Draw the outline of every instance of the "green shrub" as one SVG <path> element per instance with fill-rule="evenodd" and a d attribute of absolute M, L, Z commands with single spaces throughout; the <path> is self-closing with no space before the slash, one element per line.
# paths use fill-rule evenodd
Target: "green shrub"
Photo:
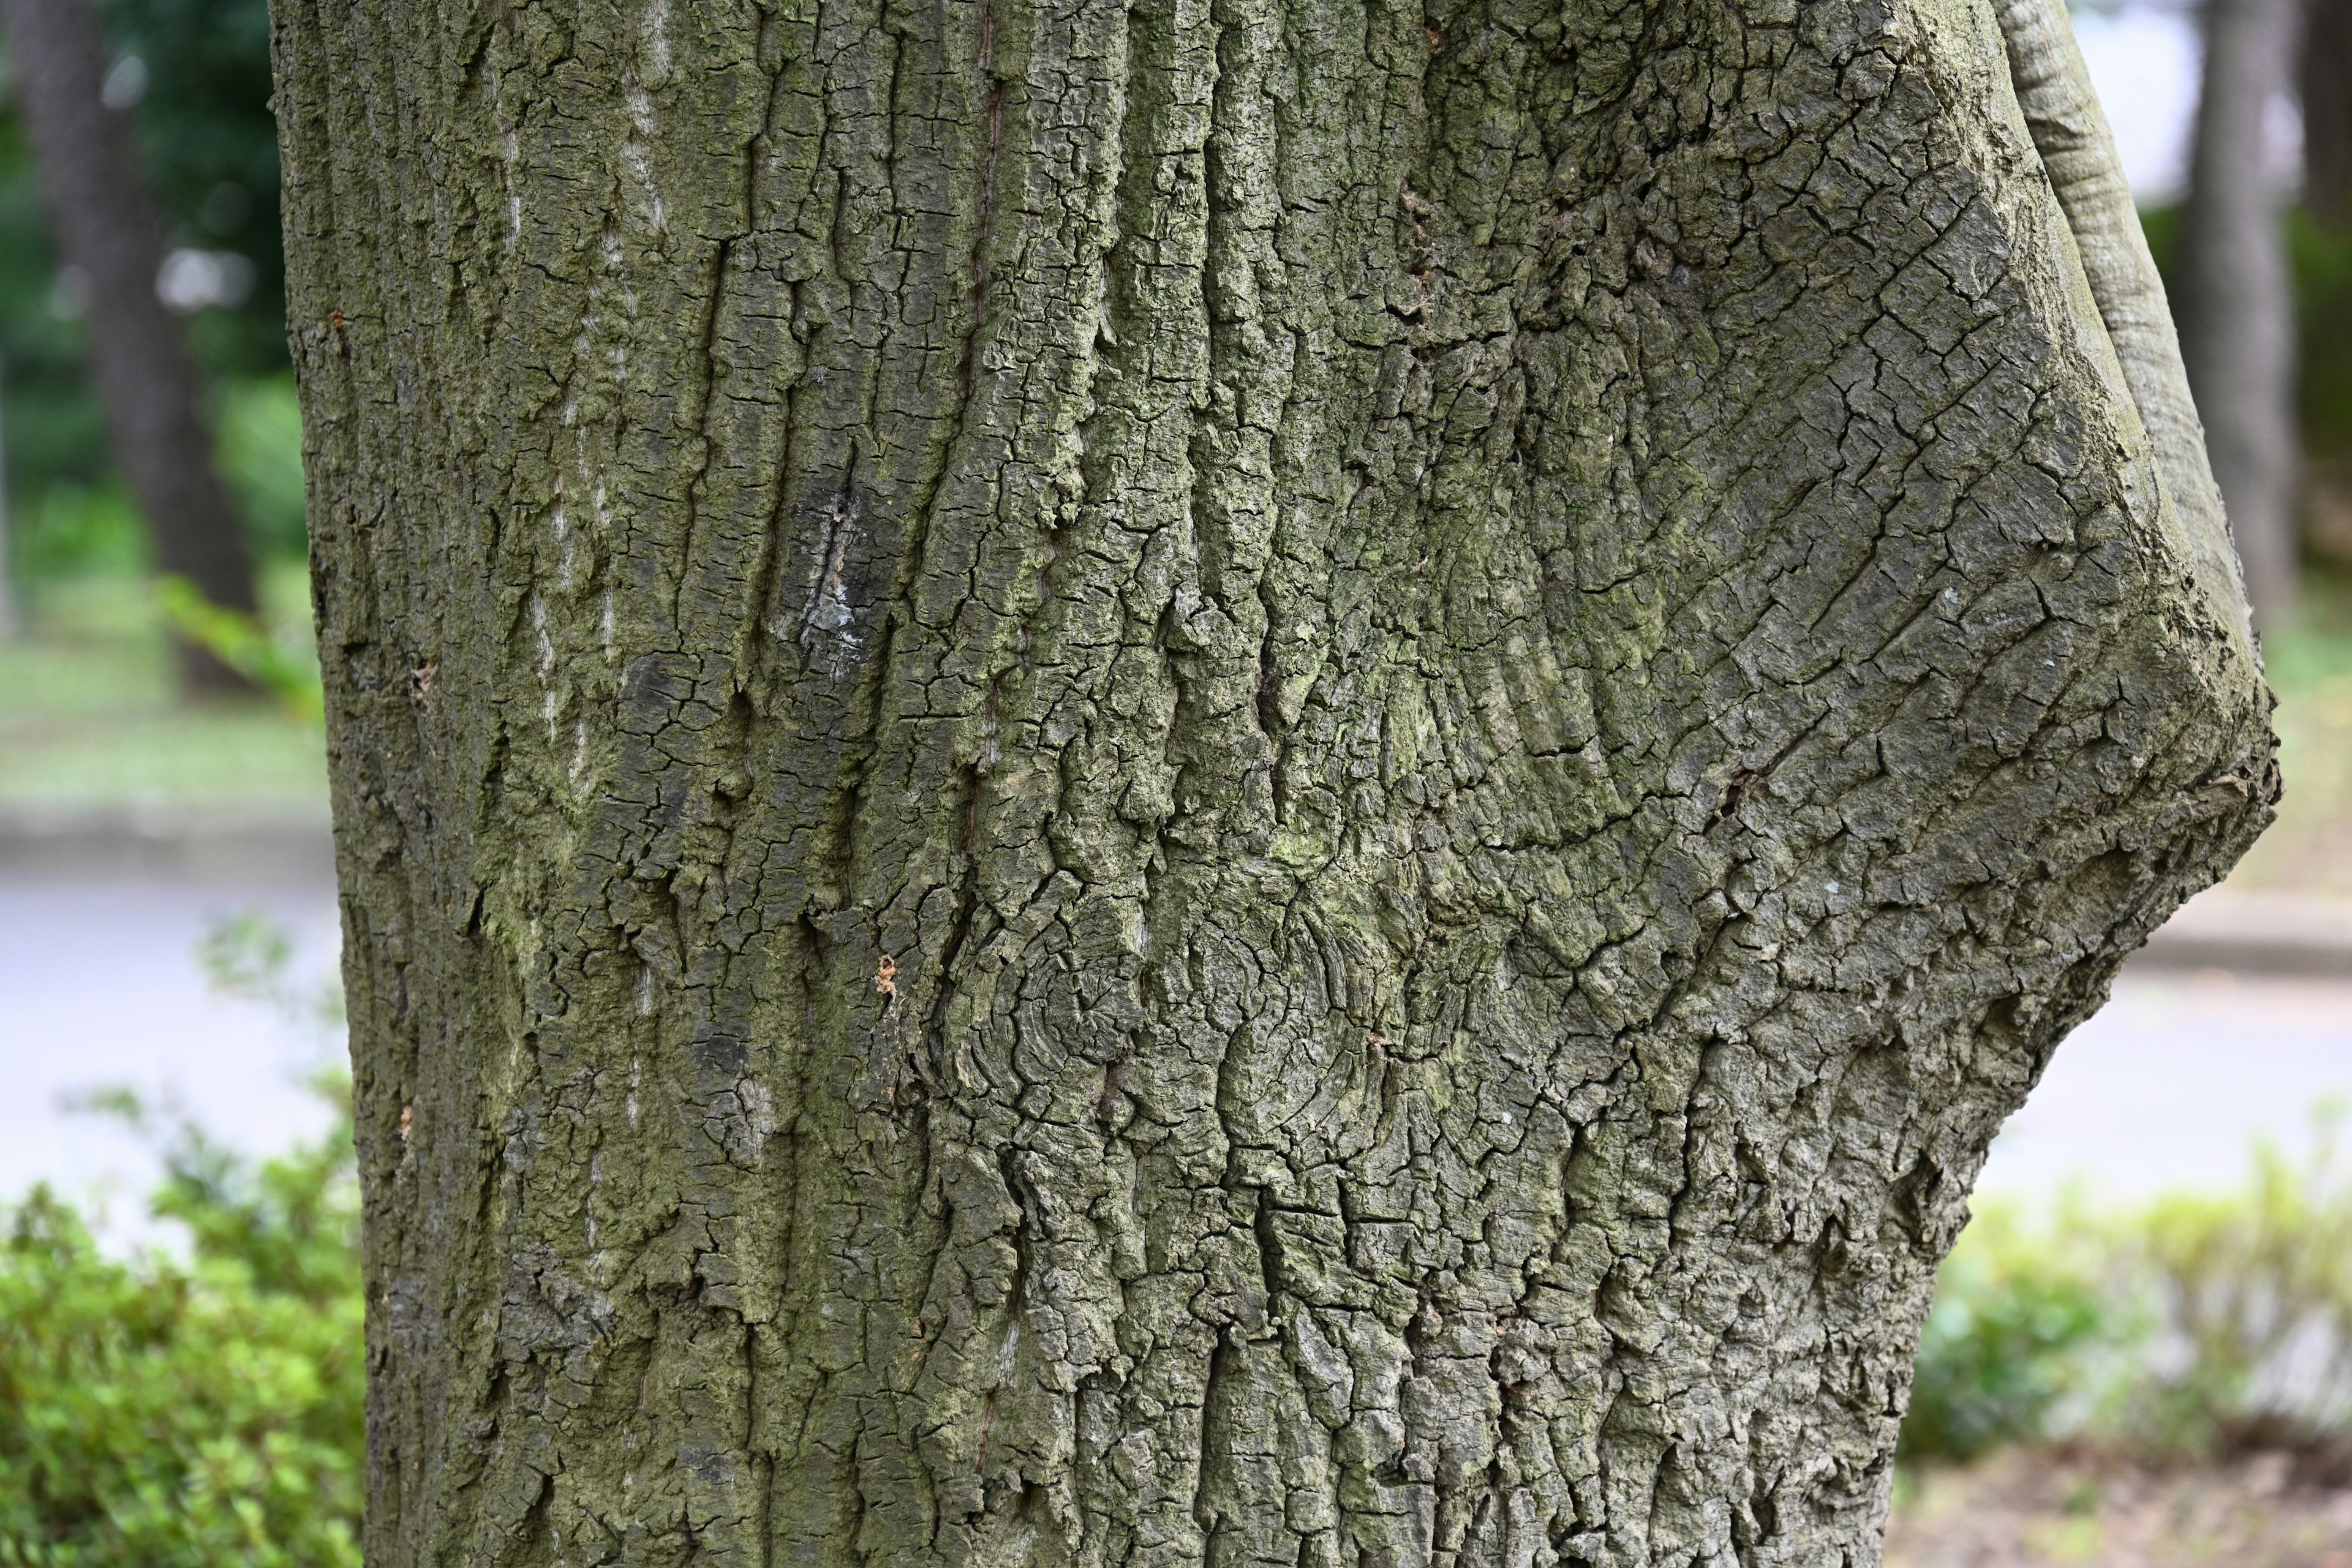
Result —
<path fill-rule="evenodd" d="M 2298 1164 L 2267 1143 L 2257 1147 L 2252 1178 L 2243 1189 L 2219 1196 L 2171 1194 L 2134 1214 L 2114 1238 L 2115 1272 L 2151 1303 L 2162 1328 L 2119 1405 L 2127 1437 L 2185 1452 L 2211 1453 L 2245 1436 L 2300 1443 L 2326 1442 L 2352 1432 L 2352 1182 L 2339 1152 L 2340 1117 L 2331 1111 L 2320 1117 L 2311 1155 Z"/>
<path fill-rule="evenodd" d="M 186 1226 L 192 1243 L 184 1260 L 150 1250 L 122 1261 L 104 1255 L 74 1209 L 42 1189 L 13 1212 L 0 1249 L 0 1565 L 31 1568 L 355 1568 L 363 1441 L 362 1319 L 348 1127 L 266 1163 L 242 1158 L 184 1122 L 169 1131 L 165 1180 L 152 1208 Z M 118 1096 L 112 1108 L 154 1125 L 136 1104 Z"/>
<path fill-rule="evenodd" d="M 2103 1209 L 2069 1199 L 2031 1225 L 2015 1206 L 1994 1205 L 1969 1225 L 1939 1275 L 1937 1300 L 1924 1330 L 1901 1451 L 1912 1460 L 1964 1460 L 1998 1445 L 2074 1437 L 2158 1458 L 2210 1458 L 2246 1445 L 2332 1446 L 2352 1441 L 2352 1174 L 2341 1152 L 2337 1115 L 2320 1116 L 2311 1154 L 2297 1163 L 2269 1145 L 2257 1146 L 2251 1178 L 2242 1188 L 2213 1194 L 2178 1194 Z"/>
<path fill-rule="evenodd" d="M 217 458 L 222 478 L 237 503 L 257 552 L 264 555 L 300 557 L 306 549 L 305 500 L 300 415 L 292 375 L 284 374 L 225 382 L 217 395 Z"/>
<path fill-rule="evenodd" d="M 255 1162 L 118 1092 L 97 1102 L 146 1130 L 164 1148 L 165 1178 L 149 1206 L 186 1231 L 187 1253 L 108 1257 L 70 1206 L 40 1190 L 0 1222 L 0 1568 L 354 1568 L 363 1463 L 363 1324 L 349 1121 L 278 1158 Z M 2238 1192 L 2097 1209 L 2072 1198 L 2036 1216 L 2008 1204 L 1988 1204 L 1945 1264 L 1920 1348 L 1900 1450 L 1908 1463 L 1968 1460 L 1995 1447 L 2070 1437 L 2169 1456 L 2200 1456 L 2251 1441 L 2332 1442 L 2352 1437 L 2352 1184 L 2331 1115 L 2302 1163 L 2260 1148 L 2251 1181 Z M 340 995 L 289 984 L 289 940 L 263 917 L 220 921 L 200 949 L 214 984 L 331 1033 L 340 1020 Z M 327 1081 L 320 1089 L 347 1108 L 345 1085 Z"/>
<path fill-rule="evenodd" d="M 152 552 L 143 520 L 124 489 L 111 481 L 95 488 L 62 480 L 46 489 L 32 506 L 21 510 L 12 520 L 13 571 L 28 582 L 90 575 L 120 575 L 145 570 Z"/>
<path fill-rule="evenodd" d="M 1939 1273 L 1937 1299 L 1924 1327 L 1900 1453 L 1908 1459 L 1961 1461 L 2004 1444 L 2038 1441 L 2052 1436 L 2053 1416 L 2066 1401 L 2090 1393 L 2093 1352 L 2126 1342 L 2130 1331 L 2101 1292 L 2098 1276 L 2068 1265 L 2067 1249 L 2026 1228 L 2014 1208 L 1993 1206 L 1972 1221 Z"/>

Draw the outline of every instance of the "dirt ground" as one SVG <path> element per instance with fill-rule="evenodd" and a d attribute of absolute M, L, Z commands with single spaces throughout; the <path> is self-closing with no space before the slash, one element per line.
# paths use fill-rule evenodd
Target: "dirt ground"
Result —
<path fill-rule="evenodd" d="M 1935 1471 L 1905 1479 L 1888 1532 L 1885 1568 L 2352 1568 L 2352 1486 L 2315 1484 L 2283 1455 L 2263 1455 L 2217 1468 L 2147 1470 L 2112 1461 L 2011 1450 L 1967 1469 Z"/>

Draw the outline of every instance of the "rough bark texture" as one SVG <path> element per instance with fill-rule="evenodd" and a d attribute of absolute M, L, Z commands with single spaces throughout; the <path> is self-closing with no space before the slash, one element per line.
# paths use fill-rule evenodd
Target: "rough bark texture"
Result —
<path fill-rule="evenodd" d="M 345 916 L 370 1279 L 372 1563 L 1826 1564 L 1873 1563 L 1917 1321 L 1988 1141 L 2131 947 L 2266 821 L 2276 773 L 2236 571 L 2200 462 L 2137 404 L 2180 376 L 2062 18 L 1969 0 L 972 2 L 434 8 L 408 0 L 286 0 L 278 62 Z"/>
<path fill-rule="evenodd" d="M 2285 196 L 2268 133 L 2271 112 L 2292 89 L 2294 56 L 2300 33 L 2302 0 L 2203 0 L 2204 66 L 2177 264 L 2182 356 L 2204 425 L 2210 462 L 2243 563 L 2247 588 L 2258 616 L 2273 625 L 2294 609 L 2297 557 L 2294 514 L 2298 451 L 2294 404 L 2294 301 L 2282 220 Z"/>
<path fill-rule="evenodd" d="M 99 26 L 86 0 L 0 0 L 17 104 L 37 155 L 59 261 L 79 272 L 86 285 L 85 325 L 90 366 L 108 420 L 113 457 L 150 525 L 159 569 L 186 577 L 215 605 L 249 612 L 256 604 L 251 559 L 237 515 L 214 468 L 211 435 L 198 407 L 196 374 L 176 321 L 156 297 L 163 237 L 121 116 L 100 100 L 106 62 Z M 183 669 L 197 686 L 241 688 L 246 682 L 205 651 L 184 646 Z"/>

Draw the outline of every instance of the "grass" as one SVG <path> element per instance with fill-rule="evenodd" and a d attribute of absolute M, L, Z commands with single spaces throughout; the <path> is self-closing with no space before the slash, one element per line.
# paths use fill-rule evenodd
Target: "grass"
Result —
<path fill-rule="evenodd" d="M 166 805 L 194 810 L 325 812 L 324 756 L 321 738 L 267 696 L 186 701 L 175 689 L 173 656 L 148 583 L 129 574 L 104 574 L 49 584 L 37 598 L 25 635 L 0 646 L 0 813 L 93 814 Z M 305 589 L 299 563 L 274 567 L 264 579 L 269 621 L 297 646 L 307 638 Z"/>
<path fill-rule="evenodd" d="M 2297 623 L 2265 640 L 2266 668 L 2279 703 L 2273 720 L 2281 742 L 2280 762 L 2286 786 L 2276 823 L 2252 848 L 2229 880 L 2232 889 L 2352 897 L 2352 583 L 2314 575 Z"/>

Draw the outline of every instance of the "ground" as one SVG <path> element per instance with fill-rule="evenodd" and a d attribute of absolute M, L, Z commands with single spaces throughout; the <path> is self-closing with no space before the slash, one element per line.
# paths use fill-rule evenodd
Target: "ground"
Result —
<path fill-rule="evenodd" d="M 2283 1454 L 2260 1455 L 2216 1467 L 2148 1469 L 2113 1460 L 2008 1449 L 1970 1468 L 1905 1474 L 1898 1485 L 1898 1504 L 1888 1535 L 1885 1568 L 2352 1568 L 2352 1474 L 2313 1475 Z"/>
<path fill-rule="evenodd" d="M 191 706 L 175 700 L 170 654 L 143 584 L 121 578 L 100 578 L 48 586 L 37 599 L 27 635 L 0 646 L 0 816 L 102 814 L 157 806 L 246 814 L 298 809 L 325 820 L 323 742 L 265 698 L 215 700 Z M 272 574 L 268 586 L 276 621 L 307 624 L 300 568 Z"/>

